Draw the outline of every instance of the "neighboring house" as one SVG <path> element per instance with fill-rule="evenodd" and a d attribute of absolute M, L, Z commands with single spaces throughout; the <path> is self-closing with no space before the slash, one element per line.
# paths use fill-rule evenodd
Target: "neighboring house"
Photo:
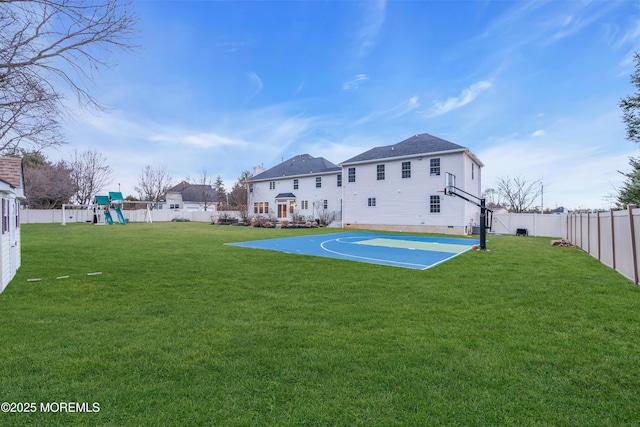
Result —
<path fill-rule="evenodd" d="M 393 145 L 377 147 L 342 162 L 343 177 L 343 226 L 353 228 L 428 232 L 458 234 L 467 234 L 471 232 L 471 224 L 479 221 L 478 207 L 459 198 L 443 195 L 446 172 L 455 175 L 457 187 L 467 193 L 477 197 L 481 196 L 481 169 L 484 164 L 467 148 L 428 134 L 419 134 Z"/>
<path fill-rule="evenodd" d="M 269 217 L 280 220 L 294 221 L 294 216 L 311 220 L 329 218 L 333 215 L 339 215 L 341 208 L 341 168 L 322 157 L 313 157 L 308 154 L 301 154 L 293 157 L 269 169 L 256 174 L 249 180 L 248 209 L 249 215 Z"/>
<path fill-rule="evenodd" d="M 20 200 L 25 199 L 24 186 L 24 177 L 22 163 L 22 159 L 13 157 L 0 157 L 0 199 L 2 219 L 0 241 L 0 293 L 4 290 L 15 275 L 21 263 L 20 210 L 19 212 Z"/>
<path fill-rule="evenodd" d="M 184 181 L 166 191 L 165 197 L 165 201 L 158 204 L 157 209 L 164 209 L 194 211 L 200 211 L 215 212 L 219 201 L 216 193 L 213 187 L 209 185 L 191 184 Z"/>

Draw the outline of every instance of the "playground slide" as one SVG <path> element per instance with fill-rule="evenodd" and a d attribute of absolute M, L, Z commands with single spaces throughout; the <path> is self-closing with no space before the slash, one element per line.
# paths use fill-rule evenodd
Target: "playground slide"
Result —
<path fill-rule="evenodd" d="M 105 211 L 105 214 L 104 212 L 106 222 L 111 225 L 112 223 L 113 225 L 113 220 L 110 213 L 111 212 Z"/>
<path fill-rule="evenodd" d="M 117 215 L 118 219 L 121 224 L 125 224 L 127 223 L 124 217 L 120 208 L 114 208 L 115 211 Z"/>

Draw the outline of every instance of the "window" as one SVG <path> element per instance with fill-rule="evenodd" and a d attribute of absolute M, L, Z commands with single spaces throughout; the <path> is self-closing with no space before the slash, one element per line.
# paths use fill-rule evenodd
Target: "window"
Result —
<path fill-rule="evenodd" d="M 342 187 L 342 174 L 338 174 L 337 177 L 337 187 Z"/>
<path fill-rule="evenodd" d="M 433 158 L 435 159 L 430 159 L 430 175 L 433 176 L 439 176 L 440 174 L 440 158 Z"/>
<path fill-rule="evenodd" d="M 326 199 L 324 200 L 323 201 L 323 209 L 326 209 L 324 210 L 328 209 L 328 200 Z"/>
<path fill-rule="evenodd" d="M 299 181 L 298 179 L 294 179 L 293 182 L 293 189 L 295 190 L 299 189 Z"/>
<path fill-rule="evenodd" d="M 377 165 L 377 180 L 384 180 L 385 178 L 385 165 L 383 164 L 381 165 Z"/>
<path fill-rule="evenodd" d="M 258 214 L 267 213 L 269 212 L 269 206 L 268 202 L 255 202 L 254 205 L 254 214 Z"/>
<path fill-rule="evenodd" d="M 249 184 L 249 193 L 253 193 L 253 184 Z"/>
<path fill-rule="evenodd" d="M 472 166 L 471 171 L 471 176 L 472 180 L 474 179 L 475 171 L 475 164 L 473 163 L 470 165 Z"/>
<path fill-rule="evenodd" d="M 352 168 L 348 168 L 348 182 L 356 182 L 356 168 L 354 167 L 350 167 Z"/>
<path fill-rule="evenodd" d="M 411 176 L 411 162 L 409 161 L 407 162 L 402 162 L 402 178 L 410 178 Z"/>
<path fill-rule="evenodd" d="M 170 209 L 180 209 L 180 204 L 170 204 Z"/>
<path fill-rule="evenodd" d="M 316 177 L 316 188 L 321 188 L 322 186 L 321 177 Z"/>
<path fill-rule="evenodd" d="M 276 185 L 275 181 L 271 181 L 269 184 L 270 188 L 269 186 L 270 190 L 274 190 L 276 186 Z"/>
<path fill-rule="evenodd" d="M 9 230 L 9 200 L 4 198 L 2 198 L 2 232 L 3 234 L 8 232 Z"/>
<path fill-rule="evenodd" d="M 440 196 L 438 195 L 434 195 L 430 196 L 430 213 L 440 213 Z"/>
<path fill-rule="evenodd" d="M 368 198 L 368 206 L 371 207 L 375 207 L 376 205 L 376 198 Z"/>
<path fill-rule="evenodd" d="M 301 209 L 305 210 L 308 209 L 308 201 L 304 200 L 305 201 L 301 201 Z"/>

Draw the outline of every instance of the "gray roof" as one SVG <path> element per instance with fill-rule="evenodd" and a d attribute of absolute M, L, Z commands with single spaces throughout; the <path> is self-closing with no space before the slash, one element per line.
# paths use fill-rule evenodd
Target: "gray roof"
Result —
<path fill-rule="evenodd" d="M 423 133 L 411 137 L 393 145 L 377 147 L 342 162 L 343 165 L 351 163 L 364 162 L 374 160 L 390 158 L 434 153 L 438 152 L 457 151 L 462 151 L 467 149 L 457 144 L 442 139 L 429 134 Z"/>
<path fill-rule="evenodd" d="M 319 174 L 341 171 L 340 167 L 321 157 L 313 157 L 308 154 L 301 154 L 293 157 L 251 178 L 252 181 L 264 180 L 269 179 L 285 177 Z"/>
<path fill-rule="evenodd" d="M 167 192 L 181 193 L 183 202 L 208 203 L 215 203 L 219 201 L 216 193 L 212 186 L 207 185 L 190 184 L 184 181 L 179 184 L 171 188 Z"/>
<path fill-rule="evenodd" d="M 296 197 L 294 194 L 289 192 L 290 193 L 280 193 L 274 198 L 279 199 L 295 199 Z"/>

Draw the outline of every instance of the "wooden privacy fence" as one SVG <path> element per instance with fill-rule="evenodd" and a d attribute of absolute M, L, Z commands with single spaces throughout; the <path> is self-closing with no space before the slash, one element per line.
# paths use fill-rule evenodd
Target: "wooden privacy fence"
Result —
<path fill-rule="evenodd" d="M 637 284 L 640 284 L 640 271 L 638 265 L 638 254 L 640 250 L 640 210 L 634 205 L 629 205 L 628 210 L 612 210 L 603 212 L 589 213 L 569 214 L 567 218 L 567 240 L 583 249 L 606 265 L 614 269 Z"/>

